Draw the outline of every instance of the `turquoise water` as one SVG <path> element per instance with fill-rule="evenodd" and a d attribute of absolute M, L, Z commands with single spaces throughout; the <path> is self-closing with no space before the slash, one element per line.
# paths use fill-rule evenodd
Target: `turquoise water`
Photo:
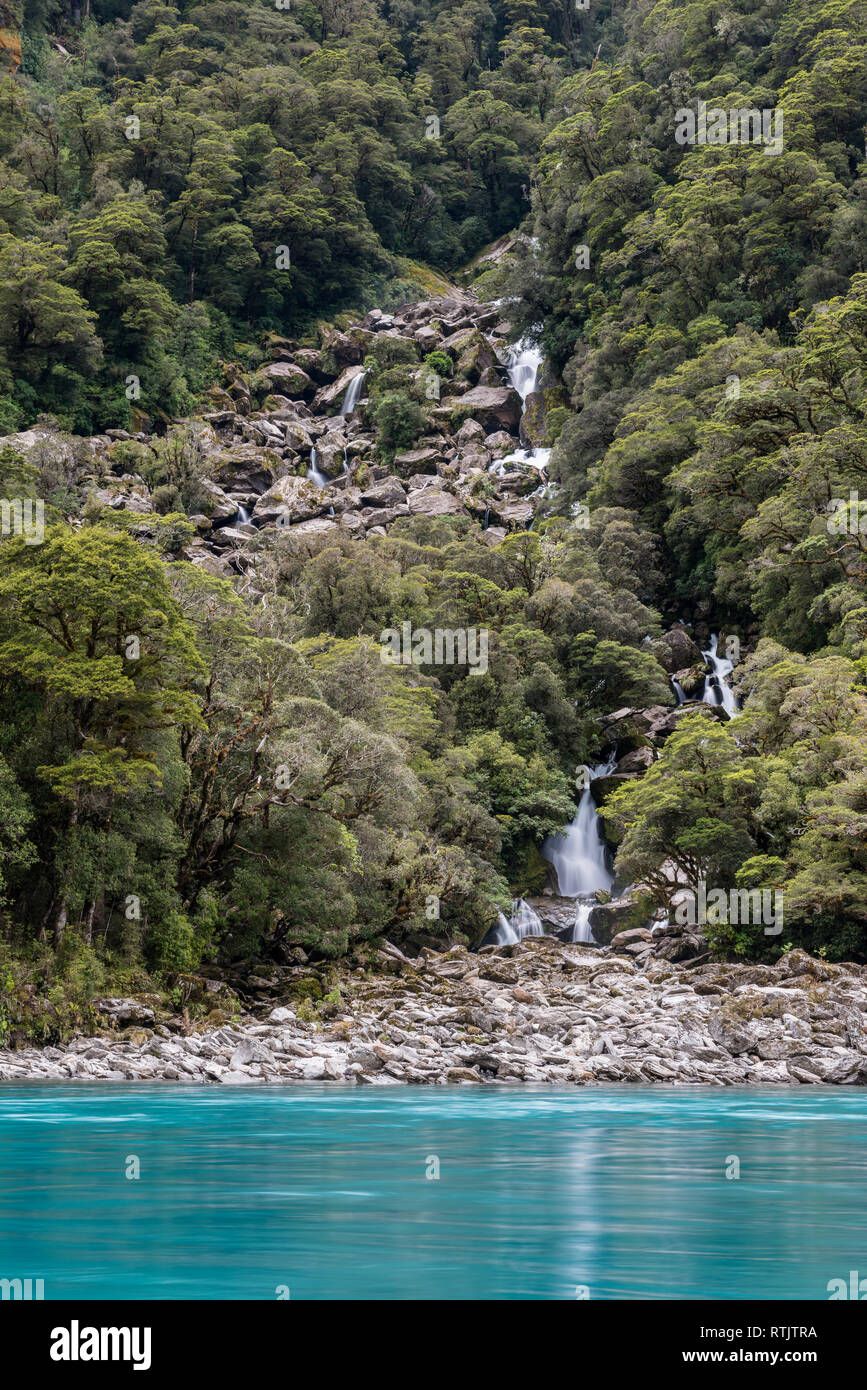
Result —
<path fill-rule="evenodd" d="M 634 1088 L 548 1089 L 291 1086 L 237 1089 L 69 1084 L 0 1086 L 0 1278 L 44 1278 L 46 1298 L 275 1299 L 281 1286 L 294 1298 L 569 1299 L 584 1285 L 591 1299 L 750 1298 L 827 1299 L 827 1282 L 857 1268 L 867 1277 L 867 1092 L 829 1088 L 757 1090 Z M 140 1161 L 140 1178 L 125 1177 L 131 1155 Z M 740 1179 L 725 1177 L 737 1157 Z"/>

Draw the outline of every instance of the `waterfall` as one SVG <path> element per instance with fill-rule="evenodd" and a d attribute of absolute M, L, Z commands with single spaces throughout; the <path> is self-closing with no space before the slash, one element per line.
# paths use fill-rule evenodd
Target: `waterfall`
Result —
<path fill-rule="evenodd" d="M 509 349 L 507 361 L 509 383 L 518 394 L 525 410 L 528 396 L 535 390 L 538 374 L 542 361 L 541 350 L 525 338 Z M 526 464 L 539 470 L 546 469 L 552 452 L 550 448 L 524 448 L 493 463 L 488 471 L 500 473 L 505 471 L 504 465 L 515 463 Z"/>
<path fill-rule="evenodd" d="M 248 510 L 244 505 L 239 503 L 238 506 L 238 515 L 236 519 L 240 524 L 248 524 L 250 521 L 250 514 Z"/>
<path fill-rule="evenodd" d="M 542 845 L 541 854 L 555 869 L 560 896 L 576 899 L 576 911 L 571 938 L 573 942 L 594 942 L 589 919 L 591 911 L 596 902 L 595 893 L 599 890 L 609 891 L 614 881 L 606 860 L 605 843 L 590 784 L 582 791 L 575 819 L 565 830 L 548 837 Z M 610 773 L 615 765 L 613 760 L 591 769 L 590 783 L 596 778 Z"/>
<path fill-rule="evenodd" d="M 329 480 L 317 467 L 317 457 L 315 447 L 312 447 L 310 457 L 310 464 L 306 475 L 308 479 L 320 487 L 328 486 Z"/>
<path fill-rule="evenodd" d="M 702 697 L 704 703 L 722 707 L 731 719 L 739 713 L 738 702 L 728 683 L 728 677 L 734 668 L 731 660 L 717 656 L 718 642 L 718 634 L 712 634 L 710 648 L 702 653 L 711 669 L 711 673 L 705 680 Z"/>
<path fill-rule="evenodd" d="M 541 919 L 532 907 L 528 905 L 524 899 L 520 899 L 513 902 L 513 910 L 511 922 L 512 929 L 516 934 L 518 940 L 522 939 L 527 936 L 540 936 L 544 935 Z"/>
<path fill-rule="evenodd" d="M 671 679 L 671 683 L 676 697 L 677 705 L 680 705 L 686 702 L 687 697 L 681 685 L 673 676 Z"/>
<path fill-rule="evenodd" d="M 613 876 L 606 865 L 605 844 L 590 785 L 582 791 L 576 816 L 567 829 L 548 837 L 543 844 L 540 854 L 554 867 L 561 896 L 570 897 L 592 894 L 600 889 L 609 890 L 613 881 Z M 613 764 L 609 763 L 592 768 L 591 780 L 611 772 Z"/>
<path fill-rule="evenodd" d="M 487 944 L 506 945 L 515 944 L 528 936 L 540 936 L 545 935 L 539 915 L 523 899 L 513 900 L 511 921 L 500 911 L 497 915 L 497 924 L 486 940 Z"/>
<path fill-rule="evenodd" d="M 340 414 L 345 417 L 351 415 L 356 408 L 360 398 L 366 373 L 362 371 L 351 380 L 345 392 Z"/>
<path fill-rule="evenodd" d="M 490 936 L 488 944 L 505 945 L 515 944 L 519 939 L 510 922 L 501 911 L 497 913 L 497 924 Z"/>
<path fill-rule="evenodd" d="M 590 901 L 585 903 L 579 903 L 573 928 L 572 935 L 570 939 L 573 943 L 593 943 L 594 939 L 590 923 L 590 915 L 593 905 Z"/>
<path fill-rule="evenodd" d="M 541 349 L 525 340 L 521 341 L 509 349 L 507 361 L 509 383 L 521 397 L 522 403 L 526 403 L 527 396 L 534 391 L 537 377 L 542 360 Z"/>

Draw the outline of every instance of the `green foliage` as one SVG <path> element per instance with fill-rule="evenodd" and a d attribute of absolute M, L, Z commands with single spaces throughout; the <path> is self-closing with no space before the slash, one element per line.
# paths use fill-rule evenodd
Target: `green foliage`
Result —
<path fill-rule="evenodd" d="M 426 427 L 426 413 L 418 401 L 404 391 L 387 391 L 380 400 L 374 413 L 378 436 L 377 443 L 379 451 L 384 459 L 391 461 L 396 453 L 413 445 Z"/>
<path fill-rule="evenodd" d="M 509 4 L 468 2 L 445 10 L 428 0 L 396 12 L 377 2 L 326 15 L 306 0 L 279 11 L 264 0 L 240 7 L 181 1 L 172 7 L 141 0 L 128 9 L 28 8 L 22 73 L 0 79 L 0 173 L 5 191 L 0 216 L 0 423 L 11 430 L 31 423 L 41 406 L 82 432 L 131 422 L 124 384 L 132 374 L 141 382 L 136 408 L 163 420 L 188 413 L 234 339 L 254 341 L 264 327 L 301 333 L 314 316 L 407 299 L 406 257 L 451 269 L 518 221 L 562 61 L 563 12 L 530 26 Z"/>

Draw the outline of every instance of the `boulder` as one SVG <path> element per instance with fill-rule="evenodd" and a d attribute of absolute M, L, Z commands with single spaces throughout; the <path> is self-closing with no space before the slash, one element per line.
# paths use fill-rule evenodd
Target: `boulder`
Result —
<path fill-rule="evenodd" d="M 492 499 L 490 506 L 491 514 L 496 516 L 498 520 L 512 529 L 523 529 L 533 517 L 535 509 L 532 501 L 516 501 L 505 503 Z"/>
<path fill-rule="evenodd" d="M 435 475 L 439 464 L 442 462 L 442 452 L 437 448 L 428 446 L 403 452 L 394 457 L 394 467 L 404 476 L 419 472 L 428 472 Z"/>
<path fill-rule="evenodd" d="M 482 441 L 483 447 L 491 454 L 500 457 L 508 456 L 520 447 L 517 439 L 505 431 L 499 430 L 484 437 Z M 460 430 L 456 437 L 460 437 Z"/>
<path fill-rule="evenodd" d="M 469 335 L 469 340 L 462 345 L 456 364 L 456 374 L 477 385 L 483 373 L 494 369 L 496 362 L 494 351 L 482 333 L 473 328 Z"/>
<path fill-rule="evenodd" d="M 244 526 L 243 528 L 233 527 L 224 527 L 214 530 L 210 538 L 211 545 L 221 549 L 231 546 L 238 546 L 246 543 L 249 538 L 256 533 L 256 528 L 252 526 Z"/>
<path fill-rule="evenodd" d="M 705 671 L 705 660 L 700 650 L 688 635 L 685 629 L 679 625 L 672 628 L 650 644 L 650 649 L 670 675 L 674 675 L 688 668 L 699 666 Z"/>
<path fill-rule="evenodd" d="M 321 351 L 310 348 L 301 348 L 294 351 L 291 355 L 294 362 L 306 372 L 310 378 L 320 385 L 325 385 L 331 376 L 323 362 L 323 355 Z"/>
<path fill-rule="evenodd" d="M 345 465 L 344 456 L 346 448 L 346 439 L 344 434 L 337 430 L 329 430 L 316 441 L 316 468 L 328 477 L 334 477 L 340 475 L 344 470 Z"/>
<path fill-rule="evenodd" d="M 596 940 L 601 945 L 626 945 L 638 940 L 650 940 L 650 932 L 643 927 L 648 915 L 648 904 L 637 902 L 631 893 L 625 893 L 620 897 L 592 907 L 589 916 L 590 927 Z M 644 936 L 633 935 L 636 930 L 645 932 Z"/>
<path fill-rule="evenodd" d="M 141 479 L 132 475 L 123 475 L 120 479 L 107 481 L 104 486 L 94 491 L 93 495 L 100 504 L 113 510 L 127 510 L 140 513 L 150 513 L 154 511 L 148 488 Z"/>
<path fill-rule="evenodd" d="M 271 391 L 278 390 L 290 398 L 312 395 L 315 390 L 315 386 L 309 375 L 299 366 L 293 362 L 277 361 L 265 365 L 258 370 L 251 380 L 251 389 L 258 391 L 264 390 Z"/>
<path fill-rule="evenodd" d="M 137 1025 L 152 1026 L 155 1022 L 154 1009 L 131 997 L 105 997 L 92 1000 L 94 1010 L 121 1026 Z"/>
<path fill-rule="evenodd" d="M 485 434 L 502 429 L 509 432 L 517 430 L 522 414 L 522 401 L 517 392 L 510 387 L 477 386 L 458 398 L 445 398 L 441 407 L 433 412 L 436 417 L 444 410 L 448 416 L 455 411 L 465 418 L 472 417 L 482 424 Z"/>
<path fill-rule="evenodd" d="M 292 535 L 324 535 L 330 532 L 336 532 L 339 525 L 338 520 L 323 516 L 319 516 L 291 525 Z M 282 527 L 283 523 L 278 522 L 278 526 Z"/>
<path fill-rule="evenodd" d="M 464 512 L 464 507 L 460 500 L 453 495 L 434 488 L 427 488 L 410 492 L 407 499 L 408 508 L 411 513 L 432 517 L 446 515 L 456 515 Z"/>
<path fill-rule="evenodd" d="M 441 334 L 429 325 L 425 325 L 414 330 L 413 335 L 414 339 L 418 343 L 425 354 L 429 353 L 438 349 L 441 343 Z"/>
<path fill-rule="evenodd" d="M 671 679 L 677 681 L 687 699 L 696 700 L 701 700 L 703 694 L 705 681 L 708 673 L 706 664 L 702 661 L 701 663 L 672 673 Z"/>
<path fill-rule="evenodd" d="M 285 519 L 286 523 L 300 522 L 321 515 L 333 504 L 328 489 L 321 489 L 308 479 L 294 476 L 280 478 L 257 502 L 252 514 L 259 523 Z"/>
<path fill-rule="evenodd" d="M 312 402 L 312 408 L 316 413 L 331 412 L 332 407 L 339 407 L 350 384 L 356 377 L 360 375 L 363 369 L 360 365 L 351 365 L 341 372 L 337 378 L 328 385 L 321 388 L 316 394 Z"/>
<path fill-rule="evenodd" d="M 498 545 L 501 541 L 505 539 L 507 532 L 505 528 L 493 526 L 489 526 L 482 531 L 482 539 L 484 543 L 491 547 Z"/>
<path fill-rule="evenodd" d="M 283 427 L 283 442 L 287 447 L 300 454 L 309 455 L 313 445 L 313 438 L 309 429 L 301 421 L 286 421 Z"/>
<path fill-rule="evenodd" d="M 375 508 L 362 508 L 359 514 L 367 529 L 385 527 L 389 525 L 401 516 L 406 516 L 410 514 L 409 507 L 404 503 L 396 506 Z"/>
<path fill-rule="evenodd" d="M 478 420 L 470 418 L 464 421 L 454 435 L 454 443 L 460 447 L 483 444 L 485 443 L 485 430 Z M 497 432 L 504 437 L 509 438 L 504 432 Z"/>
<path fill-rule="evenodd" d="M 329 354 L 339 370 L 360 363 L 362 355 L 360 345 L 349 335 L 323 325 L 320 331 L 321 346 L 324 353 Z"/>
<path fill-rule="evenodd" d="M 261 495 L 273 484 L 280 466 L 280 459 L 276 451 L 264 450 L 253 445 L 234 442 L 215 453 L 210 470 L 212 476 L 217 475 L 222 486 L 229 484 L 232 489 Z"/>
<path fill-rule="evenodd" d="M 399 506 L 406 503 L 406 491 L 400 480 L 394 477 L 390 477 L 360 491 L 360 503 L 366 507 L 378 507 Z"/>

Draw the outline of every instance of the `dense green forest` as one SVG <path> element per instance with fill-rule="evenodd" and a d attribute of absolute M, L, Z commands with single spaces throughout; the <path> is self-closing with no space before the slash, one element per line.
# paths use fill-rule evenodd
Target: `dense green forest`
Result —
<path fill-rule="evenodd" d="M 267 327 L 293 331 L 337 309 L 409 298 L 402 257 L 453 269 L 521 220 L 527 209 L 532 170 L 573 40 L 574 13 L 563 0 L 545 8 L 535 0 L 376 4 L 217 0 L 179 8 L 151 1 L 81 6 L 36 2 L 23 9 L 22 70 L 0 82 L 0 281 L 0 425 L 13 430 L 41 408 L 82 434 L 127 421 L 126 377 L 141 379 L 141 409 L 184 414 L 215 375 L 215 361 Z"/>
<path fill-rule="evenodd" d="M 665 634 L 675 621 L 734 640 L 740 717 L 725 723 L 696 709 L 602 808 L 622 883 L 655 885 L 666 863 L 715 885 L 782 888 L 787 925 L 780 941 L 723 925 L 710 934 L 716 951 L 771 957 L 794 942 L 839 960 L 867 953 L 867 504 L 867 3 L 805 0 L 608 0 L 582 8 L 560 0 L 307 0 L 182 4 L 3 0 L 0 12 L 0 266 L 0 435 L 41 427 L 51 439 L 30 450 L 0 444 L 2 496 L 45 500 L 45 543 L 4 536 L 0 574 L 0 988 L 9 1020 L 24 1015 L 36 989 L 51 1002 L 34 1027 L 54 1036 L 98 987 L 167 986 L 204 964 L 288 960 L 297 949 L 337 957 L 374 939 L 478 941 L 513 894 L 542 890 L 541 841 L 576 814 L 575 769 L 602 754 L 601 719 L 622 708 L 674 707 Z M 448 289 L 458 279 L 507 309 L 513 337 L 537 337 L 544 355 L 535 442 L 550 444 L 552 480 L 533 521 L 491 546 L 474 515 L 402 516 L 366 539 L 260 530 L 250 572 L 228 576 L 184 560 L 210 480 L 194 421 L 237 400 L 279 345 L 338 374 L 357 320 Z M 482 343 L 425 353 L 424 342 L 362 333 L 371 452 L 353 461 L 353 481 L 366 486 L 440 429 L 459 450 L 473 443 L 424 393 L 422 366 L 454 381 L 455 396 L 496 379 Z M 379 634 L 408 620 L 417 627 L 486 628 L 491 653 L 487 671 L 383 663 Z M 784 145 L 677 143 L 675 112 L 697 104 L 783 112 Z M 150 488 L 151 514 L 106 505 L 88 436 L 113 430 L 106 467 Z M 517 231 L 504 256 L 478 259 L 495 240 Z"/>

